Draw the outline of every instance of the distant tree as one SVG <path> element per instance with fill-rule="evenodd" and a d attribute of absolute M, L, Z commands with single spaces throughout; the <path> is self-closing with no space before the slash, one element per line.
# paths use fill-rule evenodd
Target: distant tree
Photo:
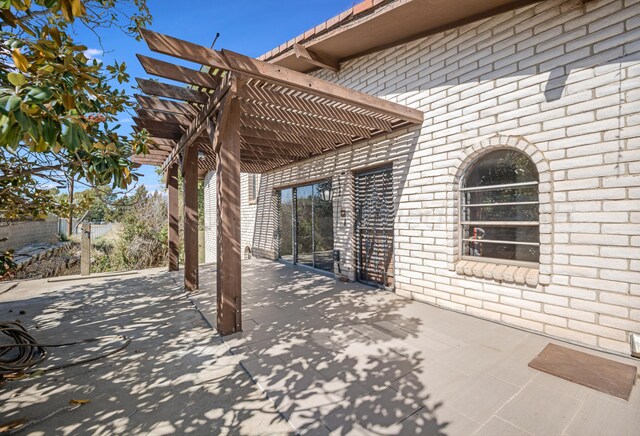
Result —
<path fill-rule="evenodd" d="M 129 205 L 125 208 L 120 220 L 120 228 L 117 239 L 113 241 L 100 241 L 96 243 L 96 261 L 94 265 L 96 271 L 112 271 L 135 270 L 160 266 L 166 263 L 167 249 L 167 215 L 166 198 L 162 193 L 156 192 L 150 194 L 144 186 L 139 186 L 134 194 L 127 199 Z"/>
<path fill-rule="evenodd" d="M 66 208 L 70 218 L 73 214 L 75 185 L 81 182 L 93 187 L 108 185 L 115 189 L 126 189 L 139 178 L 130 159 L 133 153 L 148 153 L 146 132 L 128 137 L 118 134 L 117 115 L 133 105 L 126 94 L 112 85 L 116 81 L 121 84 L 129 80 L 125 64 L 116 62 L 106 66 L 85 56 L 86 46 L 74 43 L 69 31 L 71 23 L 79 23 L 97 34 L 103 28 L 117 26 L 130 36 L 139 37 L 139 28 L 152 20 L 144 0 L 0 0 L 0 219 L 5 220 L 41 217 Z M 70 190 L 65 205 L 51 188 L 52 184 L 59 188 Z"/>

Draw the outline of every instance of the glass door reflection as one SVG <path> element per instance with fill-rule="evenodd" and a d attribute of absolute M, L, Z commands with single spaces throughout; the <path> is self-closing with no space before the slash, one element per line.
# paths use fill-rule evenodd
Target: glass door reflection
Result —
<path fill-rule="evenodd" d="M 279 191 L 279 215 L 279 254 L 282 259 L 292 262 L 294 261 L 293 250 L 293 194 L 292 189 L 286 189 Z"/>
<path fill-rule="evenodd" d="M 284 260 L 309 266 L 328 271 L 333 271 L 334 264 L 333 259 L 333 211 L 331 185 L 331 180 L 315 183 L 315 184 L 284 189 L 277 191 L 279 221 L 278 230 L 278 240 L 279 257 Z"/>
<path fill-rule="evenodd" d="M 333 271 L 333 210 L 331 194 L 331 181 L 330 180 L 313 185 L 314 195 L 314 267 L 322 270 Z"/>
<path fill-rule="evenodd" d="M 296 240 L 297 246 L 296 248 L 297 258 L 296 262 L 305 265 L 314 266 L 313 257 L 314 250 L 313 229 L 313 186 L 304 186 L 295 188 L 296 194 Z"/>

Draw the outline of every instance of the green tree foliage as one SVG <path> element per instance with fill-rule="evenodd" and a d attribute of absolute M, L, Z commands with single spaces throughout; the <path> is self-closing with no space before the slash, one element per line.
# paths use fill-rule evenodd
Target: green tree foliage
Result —
<path fill-rule="evenodd" d="M 129 197 L 129 204 L 120 221 L 119 237 L 114 242 L 104 241 L 95 243 L 98 254 L 93 268 L 97 271 L 112 271 L 135 270 L 160 266 L 166 264 L 167 248 L 167 216 L 166 197 L 160 193 L 156 192 L 150 194 L 144 186 L 140 186 L 133 196 Z"/>
<path fill-rule="evenodd" d="M 114 191 L 110 186 L 98 186 L 78 192 L 74 195 L 73 208 L 73 213 L 75 218 L 79 218 L 84 217 L 84 220 L 90 222 L 113 222 L 118 221 L 121 215 L 121 208 L 127 205 L 127 197 L 118 197 Z M 68 193 L 61 193 L 56 197 L 56 201 L 60 206 L 60 213 L 65 217 L 69 216 L 71 206 Z"/>
<path fill-rule="evenodd" d="M 125 92 L 112 85 L 116 82 L 121 84 L 129 80 L 125 65 L 117 62 L 107 67 L 84 56 L 87 47 L 74 42 L 68 31 L 70 23 L 78 22 L 96 32 L 102 27 L 113 25 L 134 36 L 138 36 L 138 28 L 150 22 L 151 17 L 144 0 L 0 0 L 0 220 L 40 217 L 63 206 L 47 186 L 53 183 L 64 189 L 68 180 L 83 180 L 91 186 L 110 186 L 115 189 L 125 189 L 138 179 L 130 158 L 133 153 L 147 153 L 147 132 L 128 137 L 118 134 L 117 114 L 133 106 Z"/>
<path fill-rule="evenodd" d="M 14 252 L 13 248 L 8 250 L 4 250 L 0 251 L 0 280 L 7 278 L 12 272 L 15 269 L 16 265 L 14 261 Z M 0 242 L 3 242 L 7 240 L 7 238 L 1 238 Z"/>

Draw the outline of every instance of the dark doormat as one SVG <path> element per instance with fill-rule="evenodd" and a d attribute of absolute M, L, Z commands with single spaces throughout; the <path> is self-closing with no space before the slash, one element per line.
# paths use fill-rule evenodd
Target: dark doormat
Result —
<path fill-rule="evenodd" d="M 631 365 L 621 363 L 582 352 L 553 344 L 548 344 L 542 352 L 529 363 L 530 367 L 573 382 L 623 399 L 628 400 L 636 378 L 637 368 Z"/>

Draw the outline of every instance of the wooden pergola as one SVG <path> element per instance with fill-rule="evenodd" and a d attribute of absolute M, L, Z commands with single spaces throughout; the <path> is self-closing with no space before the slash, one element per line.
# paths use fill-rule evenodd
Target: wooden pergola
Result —
<path fill-rule="evenodd" d="M 137 55 L 147 74 L 189 85 L 184 87 L 145 79 L 136 79 L 144 95 L 135 95 L 139 104 L 134 130 L 148 130 L 153 143 L 149 154 L 133 156 L 134 163 L 161 166 L 166 175 L 168 191 L 169 233 L 169 270 L 178 270 L 178 171 L 182 171 L 184 190 L 184 277 L 186 290 L 193 291 L 198 288 L 198 182 L 208 171 L 215 170 L 217 193 L 217 327 L 221 334 L 228 334 L 242 330 L 241 306 L 240 172 L 264 173 L 286 165 L 403 128 L 424 121 L 422 112 L 301 73 L 226 50 L 218 51 L 144 29 L 143 36 L 151 51 L 196 63 L 196 70 L 173 63 Z"/>

